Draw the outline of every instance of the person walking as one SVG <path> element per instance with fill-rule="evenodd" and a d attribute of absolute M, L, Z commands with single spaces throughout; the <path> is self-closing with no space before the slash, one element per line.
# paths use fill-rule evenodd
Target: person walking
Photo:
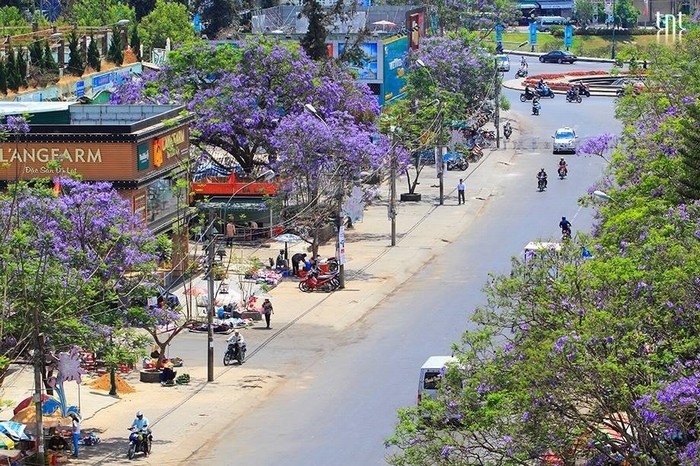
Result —
<path fill-rule="evenodd" d="M 463 181 L 463 179 L 460 179 L 457 187 L 458 195 L 458 205 L 465 204 L 466 204 L 465 197 L 465 191 L 466 187 Z"/>
<path fill-rule="evenodd" d="M 266 328 L 268 329 L 272 328 L 270 326 L 271 314 L 273 314 L 274 313 L 272 304 L 269 299 L 265 299 L 262 305 L 262 313 L 264 316 L 266 323 Z"/>
<path fill-rule="evenodd" d="M 73 457 L 77 458 L 79 455 L 79 447 L 81 431 L 80 430 L 80 419 L 76 413 L 69 413 L 72 418 L 72 431 L 73 453 Z"/>

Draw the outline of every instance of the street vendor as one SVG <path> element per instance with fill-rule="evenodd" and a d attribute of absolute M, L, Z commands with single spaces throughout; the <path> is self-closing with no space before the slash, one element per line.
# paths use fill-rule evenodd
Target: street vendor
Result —
<path fill-rule="evenodd" d="M 69 449 L 69 446 L 65 438 L 61 436 L 60 432 L 56 429 L 53 434 L 50 438 L 47 445 L 48 450 L 53 451 L 59 452 L 64 451 Z"/>

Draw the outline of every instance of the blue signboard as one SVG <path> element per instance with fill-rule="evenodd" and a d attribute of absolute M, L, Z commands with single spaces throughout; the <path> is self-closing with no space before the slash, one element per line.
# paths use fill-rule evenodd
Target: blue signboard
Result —
<path fill-rule="evenodd" d="M 102 75 L 96 76 L 92 78 L 92 87 L 95 88 L 101 87 L 107 85 L 111 83 L 111 73 L 107 73 Z"/>
<path fill-rule="evenodd" d="M 85 82 L 81 80 L 75 83 L 75 96 L 77 97 L 81 97 L 85 95 Z"/>
<path fill-rule="evenodd" d="M 503 32 L 504 28 L 502 24 L 501 25 L 500 23 L 495 26 L 496 40 L 497 43 L 502 43 L 503 39 Z"/>
<path fill-rule="evenodd" d="M 382 93 L 379 103 L 383 105 L 404 96 L 406 85 L 406 72 L 405 59 L 407 55 L 409 46 L 409 40 L 407 36 L 400 36 L 386 41 L 383 45 L 383 84 Z"/>
<path fill-rule="evenodd" d="M 564 44 L 567 50 L 572 46 L 573 38 L 573 25 L 569 24 L 566 24 L 564 30 Z"/>
<path fill-rule="evenodd" d="M 532 21 L 529 25 L 529 45 L 531 46 L 535 46 L 537 42 L 537 23 Z"/>

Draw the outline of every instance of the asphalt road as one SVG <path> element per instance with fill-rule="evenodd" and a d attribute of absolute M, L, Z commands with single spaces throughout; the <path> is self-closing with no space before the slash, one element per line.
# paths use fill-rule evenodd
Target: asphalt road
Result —
<path fill-rule="evenodd" d="M 531 240 L 559 237 L 558 222 L 563 214 L 573 222 L 574 231 L 590 229 L 591 210 L 578 208 L 576 201 L 600 175 L 605 162 L 599 158 L 568 155 L 569 177 L 563 181 L 555 177 L 558 156 L 551 155 L 551 136 L 556 128 L 566 123 L 574 127 L 581 137 L 619 131 L 619 124 L 613 120 L 613 99 L 598 98 L 584 99 L 583 104 L 568 104 L 561 95 L 543 103 L 541 117 L 530 117 L 530 104 L 519 103 L 515 91 L 504 90 L 516 111 L 522 111 L 527 134 L 515 133 L 510 144 L 520 139 L 534 141 L 532 150 L 523 150 L 515 159 L 502 180 L 498 196 L 489 201 L 481 216 L 459 240 L 451 244 L 437 260 L 411 279 L 389 299 L 341 336 L 330 335 L 323 339 L 323 330 L 300 324 L 296 337 L 277 338 L 255 356 L 256 365 L 286 364 L 288 381 L 263 404 L 236 421 L 231 429 L 220 434 L 208 451 L 200 451 L 197 457 L 208 464 L 241 464 L 303 466 L 322 465 L 344 466 L 385 464 L 384 440 L 394 430 L 396 408 L 416 403 L 418 369 L 429 355 L 449 354 L 450 347 L 471 324 L 468 317 L 475 306 L 483 302 L 481 290 L 489 272 L 508 272 L 511 256 L 520 254 L 524 245 Z M 541 193 L 536 190 L 536 172 L 543 166 L 551 173 L 548 191 Z M 305 343 L 298 335 L 304 335 L 313 345 Z M 554 69 L 559 65 L 548 65 L 542 69 Z M 290 364 L 289 354 L 294 354 L 295 362 Z M 445 209 L 459 207 L 446 205 Z"/>

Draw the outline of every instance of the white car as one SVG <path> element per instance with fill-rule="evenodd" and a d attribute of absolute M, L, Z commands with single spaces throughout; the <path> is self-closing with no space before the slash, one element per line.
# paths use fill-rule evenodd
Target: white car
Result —
<path fill-rule="evenodd" d="M 555 135 L 551 137 L 554 139 L 553 144 L 553 154 L 564 152 L 576 153 L 576 141 L 577 137 L 574 130 L 569 127 L 563 127 L 556 130 Z"/>
<path fill-rule="evenodd" d="M 495 56 L 497 71 L 500 72 L 509 72 L 510 70 L 510 61 L 508 55 L 502 54 L 500 54 Z"/>

